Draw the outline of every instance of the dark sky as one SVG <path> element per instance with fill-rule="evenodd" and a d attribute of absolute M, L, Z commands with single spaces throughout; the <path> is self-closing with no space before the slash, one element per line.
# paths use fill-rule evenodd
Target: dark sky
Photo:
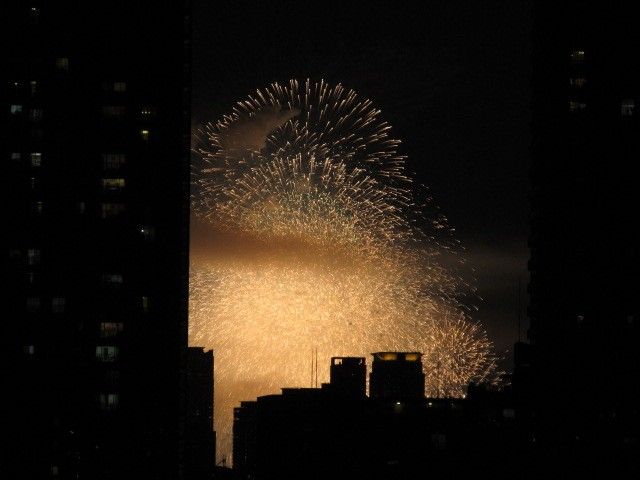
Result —
<path fill-rule="evenodd" d="M 419 182 L 428 185 L 466 249 L 470 265 L 475 268 L 479 293 L 484 299 L 475 318 L 484 322 L 499 351 L 509 350 L 518 337 L 517 306 L 518 282 L 521 278 L 522 310 L 526 307 L 527 213 L 530 101 L 530 0 L 426 1 L 411 7 L 408 2 L 257 2 L 193 0 L 193 126 L 216 119 L 247 93 L 274 81 L 285 82 L 290 78 L 324 79 L 331 83 L 340 83 L 371 99 L 393 126 Z M 510 366 L 511 353 L 506 352 L 505 368 Z M 527 329 L 523 320 L 522 333 Z"/>

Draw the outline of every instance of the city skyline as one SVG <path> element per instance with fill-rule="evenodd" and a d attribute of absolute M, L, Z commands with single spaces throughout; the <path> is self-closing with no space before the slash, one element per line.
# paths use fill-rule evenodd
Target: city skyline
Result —
<path fill-rule="evenodd" d="M 1 5 L 0 142 L 7 186 L 5 241 L 8 357 L 7 458 L 0 471 L 11 478 L 137 478 L 187 480 L 299 478 L 413 478 L 417 473 L 446 478 L 612 478 L 640 476 L 640 318 L 635 277 L 640 265 L 635 219 L 637 183 L 634 166 L 640 152 L 640 35 L 632 2 L 572 0 L 553 4 L 542 0 L 347 4 L 183 0 L 151 5 L 136 1 L 9 0 Z"/>

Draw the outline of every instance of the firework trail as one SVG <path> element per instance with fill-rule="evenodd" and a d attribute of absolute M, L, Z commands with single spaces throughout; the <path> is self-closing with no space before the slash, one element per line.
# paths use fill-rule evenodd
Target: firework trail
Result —
<path fill-rule="evenodd" d="M 309 352 L 315 347 L 319 353 L 320 377 L 328 380 L 329 357 L 341 355 L 369 356 L 372 351 L 391 350 L 422 351 L 426 378 L 426 395 L 460 397 L 470 381 L 492 380 L 495 370 L 493 347 L 482 327 L 472 320 L 465 300 L 472 289 L 456 274 L 457 247 L 444 218 L 438 214 L 424 216 L 433 207 L 430 198 L 418 203 L 410 178 L 405 171 L 405 158 L 397 152 L 400 141 L 390 137 L 390 128 L 370 102 L 344 87 L 306 81 L 303 85 L 293 80 L 285 87 L 276 83 L 238 103 L 231 114 L 203 129 L 196 141 L 192 207 L 197 218 L 207 222 L 208 249 L 194 250 L 191 267 L 189 344 L 213 348 L 216 356 L 215 417 L 221 455 L 229 456 L 231 449 L 232 410 L 240 401 L 279 391 L 282 386 L 309 386 Z"/>

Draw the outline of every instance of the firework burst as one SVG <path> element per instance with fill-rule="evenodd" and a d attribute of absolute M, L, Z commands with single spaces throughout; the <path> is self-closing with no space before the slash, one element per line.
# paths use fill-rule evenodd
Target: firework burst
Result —
<path fill-rule="evenodd" d="M 370 102 L 341 87 L 307 81 L 302 85 L 292 80 L 286 88 L 276 83 L 238 103 L 233 112 L 214 124 L 206 125 L 197 139 L 193 202 L 196 217 L 207 220 L 211 248 L 192 257 L 189 343 L 214 349 L 216 356 L 216 429 L 220 434 L 220 452 L 229 455 L 232 408 L 241 401 L 277 391 L 282 386 L 308 386 L 309 352 L 313 347 L 319 352 L 322 379 L 328 378 L 329 357 L 337 355 L 368 356 L 372 351 L 389 350 L 422 351 L 429 396 L 461 396 L 468 382 L 490 379 L 496 369 L 492 346 L 481 326 L 471 320 L 465 299 L 470 289 L 456 274 L 450 258 L 456 257 L 455 243 L 443 217 L 424 218 L 425 203 L 418 204 L 404 166 L 404 157 L 398 153 L 399 140 L 390 137 L 390 128 Z"/>

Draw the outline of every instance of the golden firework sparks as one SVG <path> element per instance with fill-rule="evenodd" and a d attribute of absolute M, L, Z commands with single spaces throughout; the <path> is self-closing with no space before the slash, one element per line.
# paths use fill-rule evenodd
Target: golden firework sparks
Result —
<path fill-rule="evenodd" d="M 292 80 L 286 88 L 276 83 L 238 103 L 232 114 L 202 129 L 196 147 L 193 203 L 195 215 L 210 222 L 210 240 L 215 247 L 192 257 L 189 338 L 191 344 L 213 348 L 216 356 L 215 416 L 221 454 L 229 456 L 231 449 L 232 408 L 244 400 L 271 393 L 285 386 L 309 385 L 309 351 L 318 349 L 321 379 L 328 379 L 329 357 L 337 355 L 368 356 L 372 351 L 391 350 L 422 351 L 426 377 L 426 395 L 460 397 L 470 381 L 490 380 L 496 371 L 493 347 L 482 327 L 472 320 L 464 300 L 470 289 L 445 261 L 456 252 L 444 217 L 426 218 L 422 207 L 417 205 L 403 156 L 397 152 L 400 141 L 390 137 L 390 127 L 369 101 L 342 87 L 306 81 L 303 86 Z"/>

